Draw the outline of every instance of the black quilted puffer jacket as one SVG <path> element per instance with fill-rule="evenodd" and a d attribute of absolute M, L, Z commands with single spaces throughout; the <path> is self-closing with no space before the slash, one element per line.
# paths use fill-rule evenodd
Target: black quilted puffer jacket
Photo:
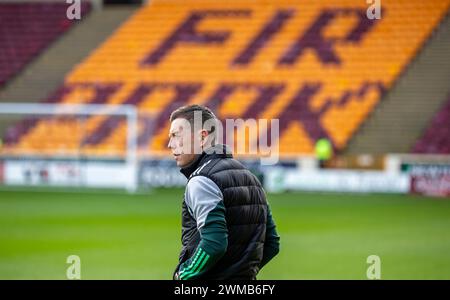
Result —
<path fill-rule="evenodd" d="M 224 241 L 226 250 L 215 263 L 198 275 L 196 279 L 255 279 L 260 269 L 279 252 L 279 237 L 275 229 L 275 225 L 266 198 L 265 191 L 256 176 L 235 159 L 225 145 L 216 145 L 208 149 L 198 156 L 196 160 L 180 171 L 188 178 L 188 182 L 199 175 L 211 180 L 218 187 L 223 198 L 224 212 L 228 237 Z M 192 210 L 186 203 L 186 198 L 182 207 L 182 248 L 178 265 L 175 271 L 175 277 L 181 265 L 189 259 L 193 260 L 193 256 L 203 237 L 198 229 L 198 221 L 193 214 Z"/>

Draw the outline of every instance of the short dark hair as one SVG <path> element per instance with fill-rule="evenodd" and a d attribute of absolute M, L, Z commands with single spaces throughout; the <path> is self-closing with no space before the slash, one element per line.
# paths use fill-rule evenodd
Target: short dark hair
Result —
<path fill-rule="evenodd" d="M 213 119 L 218 120 L 212 111 L 212 110 L 205 106 L 196 104 L 192 104 L 194 105 L 189 105 L 183 106 L 177 109 L 171 113 L 170 118 L 170 122 L 178 118 L 182 118 L 187 120 L 192 126 L 194 123 L 194 114 L 196 111 L 200 111 L 202 115 L 202 126 L 204 125 L 207 120 Z M 209 133 L 211 133 L 215 131 L 215 127 L 212 127 Z"/>

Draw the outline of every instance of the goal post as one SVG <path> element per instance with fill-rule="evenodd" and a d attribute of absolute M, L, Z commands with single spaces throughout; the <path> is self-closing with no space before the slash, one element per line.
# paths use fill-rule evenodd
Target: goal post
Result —
<path fill-rule="evenodd" d="M 108 187 L 108 178 L 94 178 L 103 176 L 110 177 L 110 187 L 120 187 L 134 193 L 138 187 L 138 117 L 138 109 L 132 105 L 92 104 L 15 103 L 0 103 L 0 158 L 2 162 L 0 166 L 0 183 L 9 184 L 27 185 L 34 180 L 26 181 L 33 177 L 33 170 L 29 169 L 23 160 L 34 162 L 47 162 L 47 169 L 40 172 L 44 175 L 42 181 L 47 185 Z M 62 180 L 65 174 L 61 162 L 71 162 L 73 179 Z M 55 166 L 55 161 L 61 163 Z"/>

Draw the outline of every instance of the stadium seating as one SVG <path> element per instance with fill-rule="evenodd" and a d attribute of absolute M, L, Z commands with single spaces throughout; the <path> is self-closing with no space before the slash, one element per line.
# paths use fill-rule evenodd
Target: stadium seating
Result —
<path fill-rule="evenodd" d="M 273 1 L 259 0 L 252 1 L 154 0 L 142 8 L 67 76 L 64 86 L 49 98 L 52 102 L 75 103 L 134 104 L 142 115 L 139 127 L 139 144 L 143 153 L 166 153 L 169 111 L 181 105 L 191 103 L 205 104 L 216 110 L 220 118 L 279 118 L 281 155 L 289 156 L 313 152 L 315 141 L 323 136 L 329 138 L 336 150 L 342 150 L 380 100 L 407 66 L 448 11 L 450 1 L 401 0 L 383 2 L 382 19 L 369 20 L 366 15 L 367 5 L 365 1 L 353 0 L 322 0 L 303 2 L 288 0 Z M 79 122 L 72 120 L 29 122 L 27 126 L 11 129 L 5 149 L 9 151 L 23 147 L 42 153 L 52 153 L 55 149 L 79 151 L 101 155 L 123 153 L 126 127 L 123 120 L 104 117 L 92 117 L 83 127 L 83 133 L 71 135 L 67 132 L 79 132 Z M 44 138 L 50 131 L 55 139 Z M 145 118 L 145 114 L 152 114 L 152 119 Z"/>
<path fill-rule="evenodd" d="M 413 149 L 413 153 L 422 153 L 445 154 L 450 154 L 450 96 L 447 102 L 442 108 L 435 116 L 426 130 L 423 136 L 418 140 Z"/>
<path fill-rule="evenodd" d="M 75 23 L 66 17 L 67 4 L 63 3 L 49 2 L 35 3 L 0 3 L 0 87 L 4 84 L 13 76 L 22 70 L 24 66 L 40 53 L 52 42 L 69 29 Z M 83 15 L 89 11 L 91 4 L 82 2 L 81 11 Z"/>

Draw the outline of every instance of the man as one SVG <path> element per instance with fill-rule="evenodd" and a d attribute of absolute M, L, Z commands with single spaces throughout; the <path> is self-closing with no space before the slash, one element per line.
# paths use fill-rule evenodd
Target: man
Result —
<path fill-rule="evenodd" d="M 206 123 L 219 124 L 217 119 L 209 108 L 198 105 L 190 105 L 175 110 L 170 117 L 171 122 L 168 145 L 181 172 L 188 178 L 182 208 L 182 248 L 178 265 L 174 273 L 174 279 L 235 279 L 250 280 L 255 279 L 260 269 L 279 252 L 279 237 L 261 184 L 253 174 L 234 158 L 225 145 L 216 144 L 217 125 L 206 129 Z M 200 117 L 200 128 L 196 128 L 195 124 Z"/>
<path fill-rule="evenodd" d="M 332 158 L 333 154 L 333 147 L 330 141 L 326 138 L 322 137 L 323 138 L 318 139 L 315 145 L 315 149 L 316 157 L 319 161 L 319 165 L 320 169 L 325 167 L 325 163 Z"/>

